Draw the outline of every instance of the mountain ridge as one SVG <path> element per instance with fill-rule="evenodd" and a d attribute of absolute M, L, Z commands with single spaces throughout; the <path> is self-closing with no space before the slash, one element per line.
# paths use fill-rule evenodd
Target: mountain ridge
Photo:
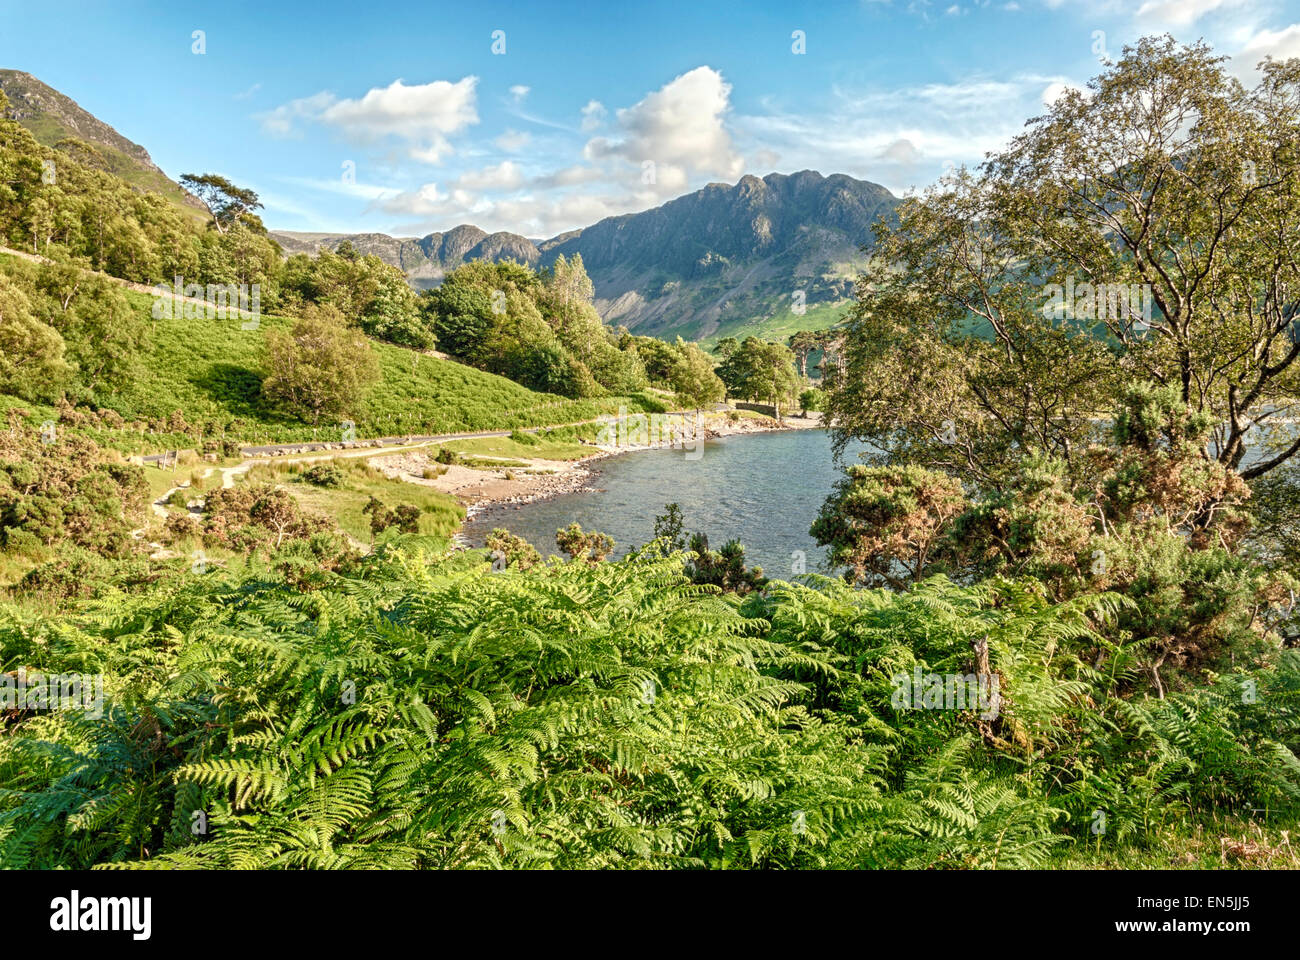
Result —
<path fill-rule="evenodd" d="M 805 170 L 791 174 L 745 175 L 736 184 L 714 183 L 648 210 L 604 218 L 594 224 L 538 242 L 511 232 L 490 233 L 468 223 L 418 238 L 379 234 L 271 232 L 287 253 L 314 253 L 350 241 L 361 253 L 372 253 L 404 270 L 415 287 L 436 286 L 447 272 L 472 259 L 512 259 L 538 268 L 580 254 L 595 287 L 597 308 L 607 321 L 623 324 L 636 332 L 699 339 L 770 329 L 775 322 L 797 327 L 810 308 L 841 305 L 852 297 L 852 281 L 866 257 L 861 248 L 871 244 L 874 221 L 891 218 L 899 200 L 883 186 L 844 175 Z M 814 310 L 811 325 L 827 325 L 835 319 L 833 309 Z"/>
<path fill-rule="evenodd" d="M 124 136 L 114 128 L 84 109 L 74 100 L 25 71 L 0 67 L 0 90 L 9 99 L 9 113 L 44 146 L 61 150 L 69 138 L 91 145 L 104 168 L 138 188 L 159 193 L 184 212 L 199 219 L 207 219 L 208 213 L 201 203 L 165 174 L 153 161 L 146 148 Z"/>

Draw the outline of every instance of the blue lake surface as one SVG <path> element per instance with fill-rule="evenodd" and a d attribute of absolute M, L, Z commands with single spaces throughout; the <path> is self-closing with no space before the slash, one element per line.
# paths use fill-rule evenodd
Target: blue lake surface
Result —
<path fill-rule="evenodd" d="M 465 535 L 478 546 L 493 527 L 503 527 L 529 541 L 545 555 L 556 553 L 555 532 L 575 521 L 585 530 L 599 530 L 615 538 L 617 557 L 653 539 L 654 520 L 671 501 L 680 504 L 686 531 L 706 533 L 714 550 L 733 537 L 745 544 L 747 564 L 761 566 L 767 575 L 783 579 L 791 577 L 794 551 L 804 551 L 808 573 L 821 571 L 826 552 L 809 537 L 808 529 L 842 471 L 833 462 L 830 433 L 822 430 L 791 430 L 725 437 L 705 443 L 700 459 L 688 460 L 683 450 L 662 449 L 633 452 L 597 462 L 591 485 L 597 489 L 524 505 L 490 508 L 466 525 Z M 853 462 L 857 454 L 850 449 L 844 462 Z"/>

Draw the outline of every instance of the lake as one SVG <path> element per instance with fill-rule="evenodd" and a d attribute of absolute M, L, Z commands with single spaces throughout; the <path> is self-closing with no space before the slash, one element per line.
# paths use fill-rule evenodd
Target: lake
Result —
<path fill-rule="evenodd" d="M 615 538 L 617 557 L 653 539 L 654 520 L 671 501 L 680 504 L 685 531 L 706 533 L 714 550 L 733 537 L 745 544 L 747 564 L 762 566 L 766 575 L 784 579 L 792 576 L 792 553 L 803 550 L 808 572 L 820 570 L 826 554 L 807 533 L 818 511 L 841 474 L 832 461 L 830 433 L 823 430 L 790 430 L 724 437 L 705 444 L 700 459 L 688 460 L 682 450 L 661 449 L 632 452 L 597 462 L 591 485 L 597 488 L 516 507 L 492 508 L 465 526 L 465 536 L 478 547 L 492 527 L 504 527 L 529 541 L 545 555 L 556 553 L 555 531 L 576 521 L 586 530 L 599 530 Z"/>

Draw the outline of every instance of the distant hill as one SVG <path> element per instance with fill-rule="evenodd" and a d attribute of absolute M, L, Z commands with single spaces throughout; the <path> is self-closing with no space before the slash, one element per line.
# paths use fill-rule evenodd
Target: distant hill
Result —
<path fill-rule="evenodd" d="M 581 255 L 595 286 L 598 309 L 607 321 L 624 324 L 638 333 L 709 340 L 754 332 L 776 337 L 797 329 L 829 326 L 840 314 L 865 257 L 860 248 L 871 243 L 873 223 L 892 217 L 899 200 L 883 186 L 846 176 L 804 171 L 790 175 L 744 176 L 736 185 L 714 184 L 645 212 L 604 219 L 589 227 L 539 242 L 511 233 L 489 233 L 468 224 L 416 239 L 374 234 L 272 233 L 287 252 L 314 252 L 350 240 L 356 248 L 402 268 L 416 287 L 436 286 L 445 274 L 470 259 L 511 259 L 543 267 L 560 255 Z M 804 313 L 795 313 L 795 291 L 803 291 Z"/>
<path fill-rule="evenodd" d="M 83 109 L 76 102 L 27 73 L 11 69 L 0 69 L 0 89 L 10 100 L 10 114 L 44 146 L 63 149 L 70 138 L 89 144 L 102 159 L 105 168 L 127 182 L 141 189 L 160 193 L 186 212 L 200 219 L 207 219 L 208 215 L 204 207 L 155 165 L 145 148 L 127 139 L 110 126 Z"/>

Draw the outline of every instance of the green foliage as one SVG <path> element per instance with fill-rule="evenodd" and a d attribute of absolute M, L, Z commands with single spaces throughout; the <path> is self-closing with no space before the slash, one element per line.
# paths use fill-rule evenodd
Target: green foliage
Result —
<path fill-rule="evenodd" d="M 865 581 L 873 585 L 886 584 L 899 588 L 927 577 L 940 570 L 941 550 L 949 522 L 967 506 L 960 483 L 938 472 L 910 466 L 871 467 L 859 464 L 848 467 L 844 478 L 824 504 L 810 531 L 820 545 L 829 546 L 831 564 L 849 568 L 855 581 Z"/>
<path fill-rule="evenodd" d="M 378 498 L 371 496 L 362 512 L 370 515 L 370 525 L 372 536 L 378 536 L 381 532 L 395 527 L 403 533 L 412 534 L 418 533 L 420 510 L 412 504 L 401 504 L 391 510 Z"/>
<path fill-rule="evenodd" d="M 379 366 L 365 338 L 351 331 L 342 323 L 340 314 L 332 307 L 312 307 L 296 322 L 288 336 L 277 330 L 269 330 L 266 337 L 266 367 L 269 373 L 262 384 L 263 393 L 272 400 L 281 402 L 314 425 L 325 415 L 358 414 L 365 390 L 379 377 Z"/>
<path fill-rule="evenodd" d="M 683 517 L 679 504 L 675 502 L 665 505 L 665 512 L 655 518 L 653 527 L 655 540 L 661 543 L 665 551 L 669 553 L 683 550 L 686 546 Z"/>
<path fill-rule="evenodd" d="M 182 174 L 179 184 L 202 202 L 208 209 L 218 230 L 225 231 L 246 215 L 262 207 L 257 194 L 251 190 L 239 187 L 223 176 L 210 174 Z"/>
<path fill-rule="evenodd" d="M 1032 577 L 1055 599 L 1069 599 L 1107 590 L 1130 597 L 1134 604 L 1121 613 L 1107 638 L 1143 669 L 1141 679 L 1162 694 L 1167 684 L 1183 687 L 1242 660 L 1266 657 L 1278 644 L 1261 612 L 1280 605 L 1279 577 L 1234 550 L 1244 526 L 1241 507 L 1248 493 L 1237 474 L 1204 456 L 1209 421 L 1188 411 L 1175 390 L 1137 384 L 1127 389 L 1114 419 L 1112 446 L 1093 445 L 1069 463 L 1029 456 L 997 486 L 980 489 L 968 497 L 955 477 L 917 466 L 851 466 L 811 528 L 819 543 L 831 546 L 831 563 L 847 567 L 855 580 L 898 587 L 941 571 L 968 583 L 994 577 Z"/>
<path fill-rule="evenodd" d="M 58 331 L 35 317 L 30 298 L 6 276 L 0 273 L 0 390 L 30 401 L 52 401 L 61 395 L 61 387 L 71 377 L 72 371 L 65 359 L 65 344 Z"/>
<path fill-rule="evenodd" d="M 799 396 L 799 401 L 801 409 L 805 412 L 818 412 L 824 409 L 825 403 L 825 392 L 816 388 L 810 388 L 801 392 Z"/>
<path fill-rule="evenodd" d="M 307 514 L 285 489 L 267 484 L 248 483 L 212 491 L 205 499 L 202 531 L 205 544 L 250 553 L 261 548 L 277 550 L 288 540 L 306 539 L 332 528 L 333 524 L 326 518 Z"/>
<path fill-rule="evenodd" d="M 301 474 L 303 480 L 313 485 L 328 488 L 337 488 L 343 485 L 346 478 L 345 472 L 337 465 L 330 463 L 322 463 L 309 468 Z"/>
<path fill-rule="evenodd" d="M 1300 781 L 1296 756 L 1300 666 L 1289 656 L 1273 674 L 1231 678 L 1207 692 L 1157 702 L 1113 698 L 1110 678 L 1083 665 L 1074 652 L 1095 641 L 1087 624 L 1117 611 L 1105 598 L 1054 606 L 1015 584 L 962 589 L 937 579 L 904 594 L 851 590 L 830 580 L 807 586 L 776 584 L 742 602 L 686 582 L 675 558 L 493 570 L 480 553 L 429 557 L 418 539 L 389 544 L 351 567 L 319 573 L 306 594 L 286 572 L 211 573 L 51 619 L 9 608 L 0 615 L 0 669 L 103 675 L 102 716 L 79 710 L 10 712 L 0 744 L 0 864 L 5 867 L 414 868 L 1007 868 L 1043 865 L 1055 850 L 1089 841 L 1094 809 L 1108 810 L 1107 844 L 1144 842 L 1161 824 L 1247 805 L 1292 810 Z M 914 670 L 968 673 L 983 639 L 1001 685 L 1001 714 L 898 708 L 893 677 Z M 1234 695 L 1245 678 L 1258 681 L 1258 703 Z"/>
<path fill-rule="evenodd" d="M 373 338 L 421 350 L 434 347 L 435 337 L 425 322 L 417 296 L 408 284 L 404 273 L 373 255 L 359 256 L 348 245 L 334 252 L 323 250 L 314 258 L 299 254 L 286 259 L 280 283 L 280 295 L 288 312 L 299 313 L 310 304 L 333 307 L 349 323 L 360 327 Z"/>
<path fill-rule="evenodd" d="M 681 406 L 700 408 L 725 399 L 727 387 L 715 372 L 712 359 L 695 344 L 688 344 L 679 338 L 674 349 L 675 356 L 668 371 L 668 379 Z"/>
<path fill-rule="evenodd" d="M 92 441 L 79 437 L 54 435 L 53 442 L 46 442 L 35 431 L 14 427 L 0 433 L 0 548 L 41 559 L 44 549 L 70 544 L 104 557 L 124 557 L 130 550 L 130 528 L 144 517 L 148 488 L 140 469 L 121 462 L 116 455 L 102 451 Z"/>
<path fill-rule="evenodd" d="M 594 531 L 584 533 L 578 523 L 574 522 L 566 528 L 556 531 L 556 546 L 573 560 L 578 560 L 594 565 L 608 558 L 613 551 L 614 540 L 606 534 Z"/>
<path fill-rule="evenodd" d="M 578 256 L 571 264 L 562 257 L 541 274 L 515 262 L 470 262 L 450 273 L 439 287 L 425 294 L 423 309 L 441 347 L 459 359 L 478 368 L 503 375 L 533 389 L 575 398 L 632 394 L 648 385 L 645 367 L 631 338 L 623 342 L 604 326 L 592 303 L 591 283 Z"/>
<path fill-rule="evenodd" d="M 747 400 L 756 400 L 771 403 L 777 407 L 792 400 L 798 387 L 798 377 L 794 368 L 794 354 L 782 344 L 768 342 L 750 335 L 735 347 L 729 346 L 723 364 L 717 369 L 717 375 L 724 383 L 729 394 Z"/>
<path fill-rule="evenodd" d="M 693 583 L 713 585 L 728 593 L 743 595 L 763 587 L 768 583 L 760 567 L 747 568 L 745 564 L 745 546 L 736 539 L 728 540 L 718 551 L 710 550 L 706 533 L 699 532 L 692 535 L 689 542 L 689 553 L 685 571 Z"/>
<path fill-rule="evenodd" d="M 499 570 L 514 567 L 520 570 L 528 570 L 542 563 L 541 555 L 530 543 L 502 528 L 494 528 L 485 539 L 484 545 L 493 561 L 493 570 Z"/>

